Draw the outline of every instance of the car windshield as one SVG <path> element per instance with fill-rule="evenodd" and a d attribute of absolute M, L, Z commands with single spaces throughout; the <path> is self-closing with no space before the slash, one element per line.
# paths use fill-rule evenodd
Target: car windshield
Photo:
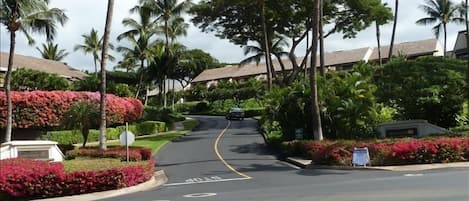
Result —
<path fill-rule="evenodd" d="M 239 108 L 234 108 L 230 109 L 230 112 L 243 112 L 243 110 Z"/>

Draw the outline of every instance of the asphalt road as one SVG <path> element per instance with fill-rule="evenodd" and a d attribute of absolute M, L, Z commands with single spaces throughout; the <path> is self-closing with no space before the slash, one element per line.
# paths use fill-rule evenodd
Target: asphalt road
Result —
<path fill-rule="evenodd" d="M 164 147 L 156 157 L 158 168 L 164 169 L 169 179 L 167 184 L 157 189 L 108 199 L 110 201 L 122 201 L 126 200 L 139 201 L 248 201 L 298 201 L 393 201 L 469 201 L 469 169 L 447 169 L 412 172 L 397 172 L 373 170 L 300 170 L 276 159 L 264 146 L 262 137 L 256 130 L 256 124 L 255 120 L 234 121 L 230 122 L 221 117 L 207 117 L 197 116 L 201 123 L 198 129 L 177 141 L 171 143 Z"/>

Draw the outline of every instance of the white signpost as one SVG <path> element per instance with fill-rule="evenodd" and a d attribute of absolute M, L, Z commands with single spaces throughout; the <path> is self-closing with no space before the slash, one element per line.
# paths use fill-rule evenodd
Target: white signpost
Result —
<path fill-rule="evenodd" d="M 129 146 L 134 143 L 135 139 L 135 135 L 132 132 L 128 131 L 128 123 L 126 123 L 126 130 L 120 134 L 119 138 L 120 140 L 120 144 L 124 146 L 126 146 L 126 161 L 129 162 Z"/>
<path fill-rule="evenodd" d="M 370 164 L 370 159 L 369 152 L 368 148 L 357 148 L 355 147 L 353 151 L 352 160 L 352 165 L 355 166 L 355 165 L 364 166 L 366 167 L 367 164 Z"/>

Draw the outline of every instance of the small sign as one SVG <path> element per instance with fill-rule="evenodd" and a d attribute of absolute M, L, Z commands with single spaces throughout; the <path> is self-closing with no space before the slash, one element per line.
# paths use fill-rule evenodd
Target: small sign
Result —
<path fill-rule="evenodd" d="M 49 158 L 49 150 L 18 150 L 18 157 L 23 158 L 35 159 L 44 160 L 48 160 Z"/>
<path fill-rule="evenodd" d="M 121 145 L 125 146 L 128 145 L 128 146 L 134 143 L 135 139 L 135 135 L 131 132 L 129 131 L 125 131 L 121 133 L 119 138 L 120 140 Z M 127 144 L 126 142 L 127 140 Z"/>
<path fill-rule="evenodd" d="M 304 137 L 303 133 L 304 133 L 302 128 L 298 129 L 295 129 L 295 139 L 298 140 L 302 140 L 304 139 L 303 135 Z"/>
<path fill-rule="evenodd" d="M 365 166 L 370 163 L 369 151 L 368 148 L 364 147 L 366 148 L 354 148 L 352 158 L 352 164 L 353 166 L 357 165 L 361 166 Z"/>

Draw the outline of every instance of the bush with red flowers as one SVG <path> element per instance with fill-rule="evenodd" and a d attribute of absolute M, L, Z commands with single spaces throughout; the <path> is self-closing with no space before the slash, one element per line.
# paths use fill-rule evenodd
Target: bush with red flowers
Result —
<path fill-rule="evenodd" d="M 70 151 L 66 153 L 67 158 L 83 157 L 104 158 L 117 158 L 126 159 L 126 147 L 116 146 L 118 147 L 110 147 L 106 150 L 101 150 L 94 148 L 82 148 Z M 150 160 L 152 156 L 152 151 L 150 148 L 136 147 L 129 147 L 129 159 L 132 161 Z"/>
<path fill-rule="evenodd" d="M 300 156 L 312 160 L 314 164 L 329 165 L 351 165 L 351 159 L 354 147 L 368 147 L 370 154 L 371 165 L 390 165 L 413 164 L 443 163 L 465 161 L 469 161 L 469 138 L 465 137 L 457 137 L 453 138 L 445 137 L 437 137 L 439 138 L 415 139 L 382 140 L 365 142 L 343 141 L 326 141 L 322 142 L 312 141 L 294 141 L 283 143 L 283 149 L 288 155 L 295 156 Z"/>
<path fill-rule="evenodd" d="M 93 92 L 54 91 L 13 91 L 12 94 L 13 116 L 13 128 L 43 128 L 59 126 L 60 122 L 65 112 L 68 111 L 71 105 L 76 102 L 85 101 L 98 104 L 100 96 L 99 93 Z M 131 98 L 122 98 L 109 94 L 106 96 L 107 106 L 107 116 L 109 124 L 120 124 L 126 122 L 131 122 L 135 121 L 141 117 L 143 112 L 143 105 L 139 100 Z M 5 94 L 0 93 L 0 128 L 4 128 L 6 125 L 6 115 L 7 117 L 6 99 Z"/>
<path fill-rule="evenodd" d="M 0 160 L 0 200 L 4 199 L 11 200 L 20 198 L 25 199 L 63 196 L 94 192 L 117 189 L 135 185 L 147 181 L 153 176 L 154 170 L 154 161 L 150 160 L 144 165 L 133 165 L 105 170 L 99 171 L 79 171 L 65 174 L 62 163 L 51 163 L 44 161 L 37 161 L 29 159 L 23 159 L 17 158 L 15 159 Z"/>

